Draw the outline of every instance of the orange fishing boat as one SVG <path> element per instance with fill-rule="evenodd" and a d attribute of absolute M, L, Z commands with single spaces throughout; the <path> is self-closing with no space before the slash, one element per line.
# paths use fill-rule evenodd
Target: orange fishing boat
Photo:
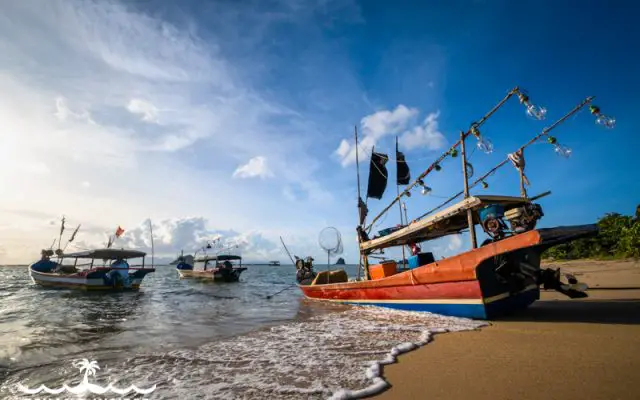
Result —
<path fill-rule="evenodd" d="M 586 297 L 586 286 L 568 274 L 561 274 L 559 269 L 541 269 L 541 253 L 550 247 L 597 233 L 597 225 L 564 226 L 540 229 L 535 227 L 544 214 L 540 205 L 533 202 L 551 193 L 528 197 L 526 188 L 528 181 L 524 172 L 524 148 L 544 138 L 560 154 L 565 151 L 549 133 L 562 122 L 592 101 L 593 97 L 587 98 L 567 114 L 532 139 L 491 170 L 473 182 L 468 181 L 474 170 L 466 158 L 465 140 L 471 135 L 477 139 L 478 148 L 490 153 L 492 145 L 479 133 L 479 127 L 509 98 L 517 95 L 529 114 L 542 120 L 547 111 L 531 104 L 525 92 L 516 87 L 492 110 L 466 132 L 461 132 L 459 140 L 424 171 L 413 183 L 409 184 L 409 170 L 403 155 L 396 149 L 398 185 L 408 186 L 366 226 L 367 206 L 358 192 L 360 220 L 357 227 L 362 275 L 351 281 L 343 269 L 314 273 L 311 260 L 296 262 L 298 286 L 307 298 L 325 301 L 378 306 L 481 319 L 487 319 L 526 308 L 540 297 L 540 287 L 556 290 L 572 298 Z M 423 195 L 432 191 L 422 181 L 432 170 L 440 170 L 440 165 L 445 159 L 458 157 L 459 147 L 464 181 L 464 190 L 411 222 L 406 219 L 406 209 L 401 202 L 403 197 L 410 197 L 412 189 L 421 187 Z M 511 162 L 518 172 L 520 179 L 520 196 L 470 195 L 470 189 L 480 183 L 487 189 L 486 178 L 498 169 Z M 468 231 L 471 244 L 471 250 L 438 260 L 430 253 L 420 251 L 420 243 Z M 372 152 L 370 167 L 367 197 L 380 199 L 386 187 L 387 171 L 385 165 L 388 155 Z M 401 225 L 381 230 L 377 237 L 369 237 L 376 221 L 396 203 L 400 205 Z M 399 265 L 395 261 L 385 260 L 384 249 L 399 247 L 411 253 L 407 265 Z M 476 232 L 477 225 L 488 238 L 478 247 Z M 594 105 L 590 111 L 601 121 L 605 118 Z M 376 263 L 369 261 L 376 258 L 383 260 Z M 462 200 L 448 205 L 461 196 Z M 357 129 L 355 139 L 357 149 Z"/>

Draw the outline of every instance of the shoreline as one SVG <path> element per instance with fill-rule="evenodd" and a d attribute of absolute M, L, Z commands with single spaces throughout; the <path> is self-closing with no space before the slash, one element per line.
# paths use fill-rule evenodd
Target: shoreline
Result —
<path fill-rule="evenodd" d="M 634 383 L 640 369 L 640 353 L 634 350 L 640 346 L 640 262 L 632 260 L 609 261 L 579 260 L 566 262 L 546 262 L 545 267 L 560 267 L 595 289 L 588 291 L 589 298 L 571 300 L 555 291 L 541 291 L 541 299 L 524 312 L 490 321 L 490 325 L 477 330 L 436 335 L 431 343 L 399 357 L 396 363 L 384 367 L 383 376 L 390 386 L 374 398 L 381 399 L 418 398 L 441 399 L 555 399 L 583 398 L 596 399 L 640 399 L 640 387 Z"/>

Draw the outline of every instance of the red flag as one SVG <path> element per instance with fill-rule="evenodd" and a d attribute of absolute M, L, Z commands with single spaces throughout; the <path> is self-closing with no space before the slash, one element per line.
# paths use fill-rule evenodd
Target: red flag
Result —
<path fill-rule="evenodd" d="M 118 227 L 115 234 L 116 237 L 120 237 L 125 231 L 124 229 L 119 226 Z"/>

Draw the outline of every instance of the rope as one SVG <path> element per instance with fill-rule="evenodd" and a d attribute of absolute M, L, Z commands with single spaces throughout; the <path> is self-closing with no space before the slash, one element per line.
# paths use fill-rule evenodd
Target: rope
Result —
<path fill-rule="evenodd" d="M 388 179 L 388 176 L 383 173 L 377 165 L 378 164 L 374 163 L 373 164 L 380 174 L 386 179 Z"/>
<path fill-rule="evenodd" d="M 516 151 L 520 151 L 534 143 L 542 137 L 549 134 L 548 133 L 552 130 L 593 100 L 594 96 L 588 97 L 561 118 L 548 127 L 543 129 L 541 133 L 535 136 L 525 144 Z M 510 161 L 508 157 L 475 181 L 469 186 L 469 189 L 473 187 L 485 179 Z M 456 194 L 438 206 L 417 218 L 419 220 L 432 213 L 438 210 L 464 193 L 463 191 Z"/>
<path fill-rule="evenodd" d="M 450 155 L 450 152 L 460 145 L 461 140 L 457 140 L 448 150 L 439 157 L 411 184 L 407 186 L 403 192 L 398 195 L 395 199 L 372 220 L 369 226 L 370 227 L 385 213 L 403 196 L 405 195 L 435 168 L 435 165 L 439 164 L 445 158 Z M 509 99 L 515 94 L 520 92 L 519 88 L 517 87 L 508 92 L 508 93 L 505 97 L 476 123 L 472 123 L 471 127 L 478 128 L 491 116 Z M 470 127 L 462 136 L 463 140 L 472 132 Z"/>

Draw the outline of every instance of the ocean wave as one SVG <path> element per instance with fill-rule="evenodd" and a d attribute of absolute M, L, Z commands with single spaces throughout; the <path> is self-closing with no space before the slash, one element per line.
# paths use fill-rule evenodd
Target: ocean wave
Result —
<path fill-rule="evenodd" d="M 312 317 L 306 321 L 289 323 L 234 338 L 206 344 L 194 350 L 178 350 L 133 358 L 125 363 L 128 375 L 157 385 L 158 389 L 150 398 L 163 399 L 196 396 L 205 399 L 258 399 L 269 398 L 292 399 L 329 398 L 333 400 L 357 398 L 370 395 L 386 388 L 388 384 L 381 375 L 382 365 L 393 363 L 398 355 L 428 343 L 435 333 L 477 329 L 487 323 L 432 314 L 390 310 L 372 307 L 354 307 L 347 311 Z"/>

